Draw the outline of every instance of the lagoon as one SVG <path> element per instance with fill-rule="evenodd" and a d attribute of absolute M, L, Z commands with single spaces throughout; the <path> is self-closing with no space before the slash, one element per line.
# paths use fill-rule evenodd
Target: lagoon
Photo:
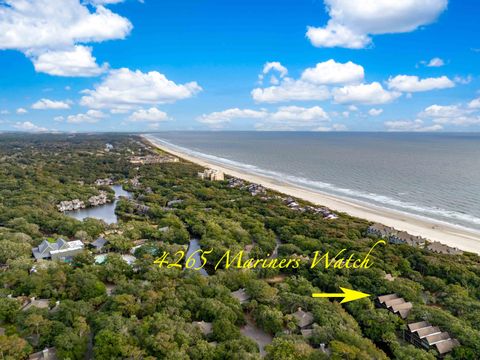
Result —
<path fill-rule="evenodd" d="M 131 198 L 132 194 L 129 192 L 124 190 L 121 185 L 112 185 L 111 187 L 115 193 L 115 200 L 111 203 L 104 204 L 99 206 L 76 210 L 70 211 L 65 212 L 66 215 L 81 221 L 87 218 L 93 218 L 97 219 L 102 220 L 108 224 L 113 224 L 118 222 L 115 212 L 116 205 L 120 197 L 124 197 Z"/>

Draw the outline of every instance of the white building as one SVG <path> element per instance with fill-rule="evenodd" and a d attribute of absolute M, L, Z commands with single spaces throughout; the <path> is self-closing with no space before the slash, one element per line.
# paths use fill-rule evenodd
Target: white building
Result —
<path fill-rule="evenodd" d="M 66 260 L 70 259 L 74 256 L 82 252 L 84 248 L 84 244 L 80 240 L 76 240 L 68 242 L 60 238 L 55 243 L 51 243 L 45 239 L 38 247 L 32 249 L 32 252 L 36 260 L 43 259 L 50 259 L 54 260 L 58 259 L 62 260 Z"/>
<path fill-rule="evenodd" d="M 222 181 L 225 179 L 224 174 L 222 171 L 215 169 L 207 169 L 202 172 L 199 172 L 198 175 L 202 180 L 218 181 Z"/>

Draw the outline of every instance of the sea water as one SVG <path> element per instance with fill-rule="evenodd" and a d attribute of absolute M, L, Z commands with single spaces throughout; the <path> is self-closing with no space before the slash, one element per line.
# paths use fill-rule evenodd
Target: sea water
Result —
<path fill-rule="evenodd" d="M 175 146 L 180 150 L 219 164 L 227 164 L 249 172 L 280 179 L 299 186 L 317 191 L 445 222 L 473 229 L 480 230 L 480 134 L 451 133 L 447 134 L 415 133 L 329 133 L 307 132 L 165 132 L 152 134 L 156 139 Z"/>

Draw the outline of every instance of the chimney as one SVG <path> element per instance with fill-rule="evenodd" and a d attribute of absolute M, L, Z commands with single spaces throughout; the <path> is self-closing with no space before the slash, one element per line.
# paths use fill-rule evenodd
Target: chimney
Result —
<path fill-rule="evenodd" d="M 46 348 L 42 351 L 43 356 L 43 360 L 44 359 L 48 360 L 49 358 L 49 350 L 50 349 Z"/>

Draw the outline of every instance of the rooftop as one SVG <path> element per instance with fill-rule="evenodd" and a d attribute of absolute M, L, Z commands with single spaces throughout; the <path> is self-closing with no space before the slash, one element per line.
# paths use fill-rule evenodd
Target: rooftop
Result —
<path fill-rule="evenodd" d="M 250 297 L 246 292 L 244 288 L 240 289 L 231 293 L 232 296 L 240 301 L 240 303 L 244 303 L 248 301 L 250 298 Z"/>
<path fill-rule="evenodd" d="M 300 328 L 304 328 L 310 325 L 314 322 L 314 318 L 312 313 L 310 312 L 304 312 L 301 307 L 296 312 L 292 314 L 297 320 L 298 321 L 298 325 Z"/>

